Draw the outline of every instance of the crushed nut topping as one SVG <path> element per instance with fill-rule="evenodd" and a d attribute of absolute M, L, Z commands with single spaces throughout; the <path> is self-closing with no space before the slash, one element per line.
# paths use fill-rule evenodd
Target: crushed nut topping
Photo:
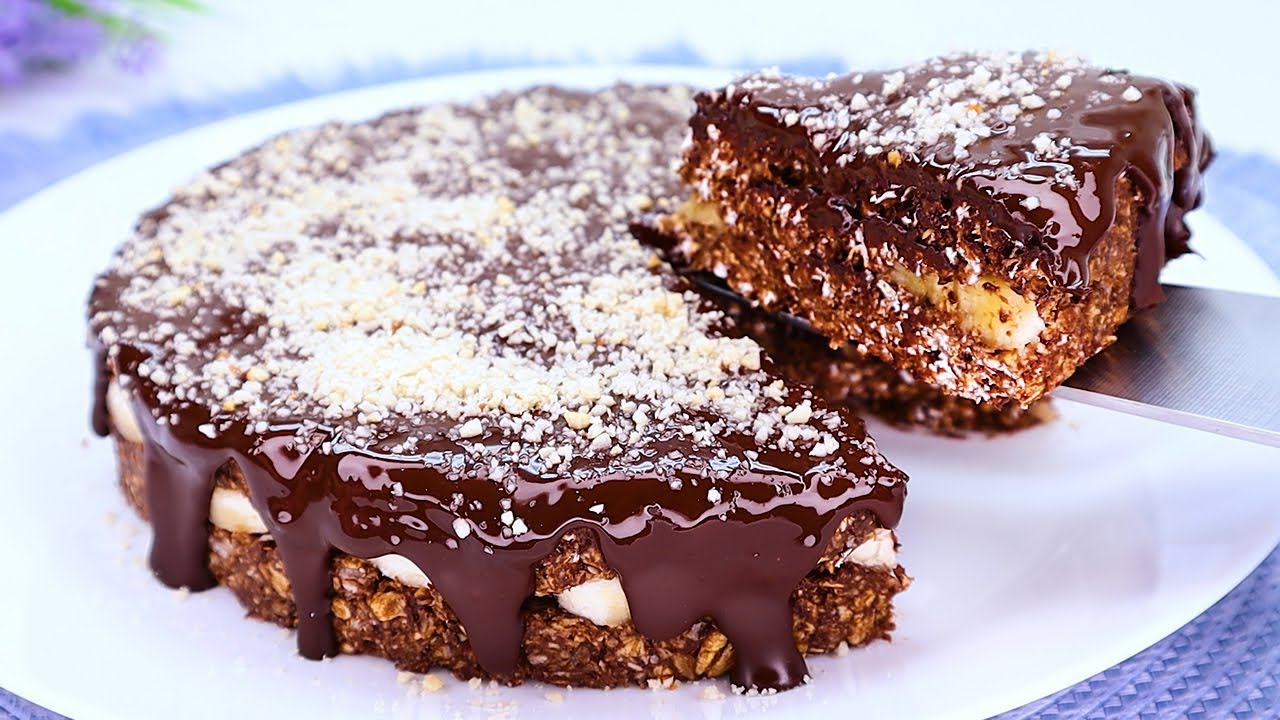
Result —
<path fill-rule="evenodd" d="M 768 93 L 779 107 L 762 106 L 760 112 L 774 112 L 786 126 L 802 125 L 818 151 L 835 155 L 837 165 L 845 165 L 859 155 L 874 156 L 892 150 L 891 163 L 897 166 L 904 154 L 918 159 L 934 156 L 947 163 L 970 158 L 976 163 L 986 158 L 972 155 L 975 143 L 1042 115 L 1049 120 L 1061 120 L 1067 92 L 1078 78 L 1095 70 L 1078 56 L 1048 52 L 1038 53 L 1006 52 L 1002 53 L 959 53 L 933 58 L 900 71 L 880 75 L 860 74 L 823 80 L 800 78 L 783 80 L 783 94 L 777 94 L 781 76 L 773 69 L 742 78 L 726 90 L 730 96 L 749 97 Z M 1052 133 L 1035 141 L 1034 153 L 1040 160 L 1059 160 L 1066 157 L 1072 138 Z M 1129 103 L 1141 99 L 1141 92 L 1131 85 L 1121 95 Z M 1125 73 L 1104 73 L 1105 78 L 1124 83 Z M 804 99 L 803 108 L 789 101 Z M 1100 102 L 1110 99 L 1099 96 L 1091 100 Z"/>
<path fill-rule="evenodd" d="M 683 126 L 627 132 L 638 104 L 655 106 L 667 117 L 686 117 L 692 104 L 687 89 L 616 89 L 587 96 L 546 88 L 472 103 L 399 112 L 362 125 L 331 124 L 284 135 L 182 186 L 171 203 L 146 217 L 120 251 L 101 284 L 93 326 L 103 344 L 146 347 L 153 355 L 137 372 L 159 388 L 161 408 L 207 406 L 201 433 L 262 432 L 292 423 L 336 431 L 346 444 L 408 454 L 433 437 L 455 440 L 498 481 L 509 463 L 564 469 L 576 457 L 606 458 L 643 449 L 656 439 L 682 435 L 695 446 L 715 447 L 725 432 L 737 432 L 777 450 L 822 457 L 838 448 L 839 417 L 789 392 L 761 367 L 761 349 L 754 341 L 722 332 L 726 321 L 663 269 L 627 230 L 639 211 L 671 211 L 675 202 L 654 189 L 677 191 L 674 164 Z M 505 525 L 518 536 L 525 522 L 513 517 Z"/>

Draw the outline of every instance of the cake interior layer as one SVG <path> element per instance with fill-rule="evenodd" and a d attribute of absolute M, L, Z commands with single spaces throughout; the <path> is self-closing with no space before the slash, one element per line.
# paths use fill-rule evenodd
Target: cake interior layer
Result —
<path fill-rule="evenodd" d="M 545 593 L 528 597 L 520 612 L 524 630 L 517 672 L 496 678 L 509 683 L 538 680 L 564 686 L 597 687 L 666 685 L 726 674 L 734 663 L 734 649 L 712 620 L 700 621 L 673 637 L 656 641 L 637 631 L 629 620 L 607 625 L 571 613 Z M 336 552 L 330 560 L 332 618 L 342 653 L 377 655 L 392 660 L 400 669 L 417 673 L 444 668 L 460 678 L 495 678 L 478 664 L 461 623 L 433 586 L 416 584 L 388 575 L 371 561 Z M 800 652 L 810 654 L 838 651 L 888 637 L 893 627 L 892 600 L 910 581 L 901 567 L 844 562 L 816 567 L 800 583 L 792 597 L 792 635 Z M 291 628 L 298 623 L 291 587 L 274 541 L 268 536 L 210 526 L 210 568 L 220 584 L 231 590 L 251 616 Z M 146 519 L 150 519 L 143 486 L 143 445 L 116 439 L 120 484 L 131 505 Z M 543 583 L 552 590 L 572 575 L 563 565 L 559 570 L 547 568 Z M 578 548 L 578 563 L 591 549 Z"/>
<path fill-rule="evenodd" d="M 914 379 L 911 375 L 860 351 L 852 343 L 833 348 L 827 339 L 791 318 L 768 312 L 732 293 L 718 289 L 720 282 L 708 274 L 700 273 L 696 283 L 713 304 L 732 318 L 734 326 L 760 344 L 776 371 L 789 380 L 810 386 L 829 403 L 843 405 L 856 411 L 870 413 L 894 425 L 923 429 L 943 435 L 961 435 L 972 432 L 997 433 L 1018 431 L 1052 419 L 1055 415 L 1049 398 L 1041 399 L 1027 408 L 1016 403 L 980 402 L 944 393 L 940 388 Z"/>

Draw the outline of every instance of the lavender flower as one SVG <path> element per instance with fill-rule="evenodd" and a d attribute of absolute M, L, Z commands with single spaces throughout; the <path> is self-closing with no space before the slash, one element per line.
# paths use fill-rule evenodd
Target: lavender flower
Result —
<path fill-rule="evenodd" d="M 143 26 L 121 0 L 0 0 L 0 87 L 13 86 L 30 74 L 69 67 L 96 55 L 111 39 L 117 46 L 116 61 L 124 69 L 139 72 L 152 64 L 159 53 L 159 43 L 156 37 Z M 191 0 L 167 0 L 168 4 L 191 9 L 199 9 Z"/>
<path fill-rule="evenodd" d="M 135 74 L 141 74 L 156 63 L 161 54 L 162 46 L 159 40 L 153 36 L 148 35 L 137 38 L 130 42 L 124 43 L 118 48 L 115 57 L 116 64 L 122 69 Z"/>

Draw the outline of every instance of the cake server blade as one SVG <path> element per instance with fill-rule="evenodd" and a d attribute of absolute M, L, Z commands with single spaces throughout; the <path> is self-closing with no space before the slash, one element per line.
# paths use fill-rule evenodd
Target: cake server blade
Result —
<path fill-rule="evenodd" d="M 1259 443 L 1280 447 L 1280 298 L 1164 284 L 1165 302 L 1137 315 L 1117 331 L 1117 342 L 1081 366 L 1066 382 L 1052 393 L 1053 397 L 1093 405 Z"/>

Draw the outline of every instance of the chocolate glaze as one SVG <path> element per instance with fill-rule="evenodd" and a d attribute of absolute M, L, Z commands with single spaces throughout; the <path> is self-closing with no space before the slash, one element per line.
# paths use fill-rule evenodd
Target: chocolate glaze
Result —
<path fill-rule="evenodd" d="M 407 557 L 422 569 L 460 620 L 481 668 L 497 676 L 511 676 L 519 662 L 523 632 L 520 607 L 533 591 L 533 569 L 571 531 L 590 531 L 624 586 L 637 630 L 656 640 L 674 636 L 704 618 L 712 618 L 735 646 L 732 680 L 743 687 L 786 689 L 803 681 L 806 666 L 792 639 L 790 597 L 800 579 L 813 569 L 843 519 L 870 510 L 886 528 L 897 525 L 905 492 L 905 476 L 881 459 L 857 418 L 842 413 L 845 425 L 832 431 L 840 448 L 821 460 L 756 444 L 751 437 L 727 431 L 709 447 L 668 429 L 638 450 L 603 459 L 580 457 L 554 471 L 537 463 L 507 469 L 514 482 L 495 482 L 448 431 L 457 421 L 428 415 L 414 419 L 416 432 L 430 438 L 411 453 L 386 451 L 390 444 L 350 445 L 342 428 L 319 424 L 311 417 L 274 417 L 266 429 L 235 413 L 214 418 L 204 398 L 180 398 L 139 368 L 173 362 L 172 348 L 161 342 L 114 342 L 99 362 L 94 428 L 107 434 L 104 394 L 112 377 L 130 396 L 145 439 L 145 492 L 154 527 L 150 566 L 166 585 L 203 589 L 215 583 L 207 567 L 210 498 L 217 470 L 233 462 L 245 477 L 251 499 L 279 550 L 297 607 L 299 650 L 307 658 L 327 657 L 339 651 L 330 616 L 330 559 L 335 551 L 367 559 L 393 553 Z M 256 347 L 268 325 L 238 307 L 227 305 L 174 311 L 166 318 L 205 339 L 207 357 Z M 99 280 L 89 307 L 95 322 L 127 312 L 143 328 L 156 321 L 149 311 L 121 303 L 120 295 L 136 278 L 109 271 Z M 506 502 L 529 528 L 516 538 L 498 519 Z M 511 440 L 488 430 L 470 441 L 497 447 Z M 650 127 L 674 127 L 675 119 L 649 110 Z M 791 385 L 786 392 L 793 405 L 808 397 L 806 388 Z M 459 517 L 471 528 L 463 538 L 452 528 Z M 215 420 L 220 428 L 212 439 L 202 429 Z M 405 238 L 402 242 L 441 242 L 441 238 Z M 574 102 L 585 102 L 584 94 L 563 93 Z"/>
<path fill-rule="evenodd" d="M 90 419 L 90 424 L 94 433 L 100 437 L 106 437 L 110 431 L 110 422 L 106 402 L 107 387 L 110 381 L 110 373 L 108 365 L 107 350 L 101 343 L 91 342 L 93 357 L 94 388 Z"/>
<path fill-rule="evenodd" d="M 783 121 L 792 112 L 804 118 L 845 104 L 857 93 L 874 98 L 883 88 L 889 71 L 852 74 L 827 79 L 785 78 L 732 85 L 724 92 L 702 94 L 692 125 L 696 139 L 706 138 L 708 125 L 730 127 L 783 166 L 794 163 L 797 181 L 810 184 L 827 204 L 808 207 L 809 221 L 845 232 L 859 221 L 869 245 L 894 244 L 906 260 L 944 274 L 955 270 L 941 251 L 920 240 L 922 229 L 947 228 L 950 219 L 917 217 L 905 228 L 889 219 L 857 216 L 860 201 L 895 186 L 950 208 L 967 203 L 1008 236 L 1004 247 L 996 248 L 995 256 L 1043 264 L 1061 286 L 1075 291 L 1089 286 L 1088 259 L 1093 248 L 1116 221 L 1116 182 L 1127 176 L 1141 196 L 1132 305 L 1137 310 L 1162 300 L 1157 274 L 1166 261 L 1188 251 L 1184 214 L 1201 203 L 1201 173 L 1213 157 L 1209 141 L 1194 119 L 1193 90 L 1170 82 L 1088 67 L 1046 107 L 991 126 L 991 137 L 977 139 L 959 159 L 949 143 L 940 142 L 899 149 L 904 162 L 895 167 L 881 154 L 840 162 L 852 137 L 865 127 L 857 117 L 820 150 L 815 148 L 813 128 Z M 883 98 L 889 118 L 902 100 L 924 94 L 939 75 L 934 69 L 908 68 L 901 86 Z M 1036 157 L 1032 140 L 1042 133 L 1071 140 L 1065 158 Z M 1133 103 L 1120 96 L 1131 85 L 1142 97 Z M 1029 197 L 1039 202 L 1032 210 L 1025 207 Z M 735 112 L 734 107 L 747 107 L 753 112 Z"/>

